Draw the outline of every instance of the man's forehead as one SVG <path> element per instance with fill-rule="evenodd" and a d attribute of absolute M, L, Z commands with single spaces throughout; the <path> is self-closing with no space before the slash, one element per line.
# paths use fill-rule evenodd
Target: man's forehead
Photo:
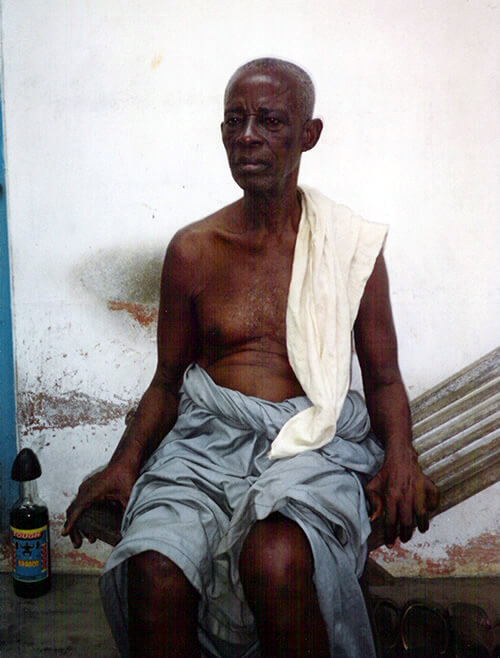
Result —
<path fill-rule="evenodd" d="M 226 108 L 241 100 L 252 99 L 261 99 L 263 102 L 271 100 L 292 109 L 297 105 L 297 82 L 291 75 L 284 71 L 264 70 L 254 70 L 252 71 L 243 71 L 233 79 L 231 81 L 225 93 L 225 104 Z"/>

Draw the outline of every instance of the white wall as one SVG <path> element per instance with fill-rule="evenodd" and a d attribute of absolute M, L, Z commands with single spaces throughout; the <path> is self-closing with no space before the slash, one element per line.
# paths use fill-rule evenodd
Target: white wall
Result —
<path fill-rule="evenodd" d="M 44 472 L 41 488 L 53 514 L 55 568 L 87 569 L 99 566 L 107 552 L 103 547 L 89 547 L 78 554 L 57 536 L 66 509 L 82 476 L 106 461 L 121 432 L 123 414 L 146 387 L 155 363 L 154 326 L 144 315 L 154 307 L 156 274 L 166 242 L 177 228 L 236 198 L 240 192 L 230 178 L 219 136 L 222 89 L 236 66 L 253 57 L 271 55 L 292 59 L 309 69 L 317 85 L 317 110 L 326 126 L 319 147 L 304 157 L 302 179 L 371 219 L 392 225 L 386 252 L 391 277 L 393 305 L 399 335 L 401 366 L 412 398 L 498 345 L 497 230 L 498 208 L 498 6 L 494 0 L 357 0 L 186 0 L 72 0 L 4 0 L 2 9 L 4 101 L 18 398 L 21 444 L 38 448 Z M 491 573 L 498 569 L 494 540 L 500 491 L 496 486 L 438 519 L 435 529 L 405 548 L 381 557 L 396 573 Z M 486 558 L 477 547 L 490 546 Z"/>

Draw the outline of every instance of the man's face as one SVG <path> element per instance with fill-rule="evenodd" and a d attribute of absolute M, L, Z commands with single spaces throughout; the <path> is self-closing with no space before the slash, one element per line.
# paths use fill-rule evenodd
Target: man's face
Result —
<path fill-rule="evenodd" d="M 276 72 L 251 71 L 241 74 L 232 84 L 227 93 L 222 127 L 222 136 L 232 174 L 239 186 L 245 190 L 263 191 L 283 188 L 288 178 L 298 171 L 302 149 L 303 120 L 298 107 L 295 79 L 285 74 Z"/>

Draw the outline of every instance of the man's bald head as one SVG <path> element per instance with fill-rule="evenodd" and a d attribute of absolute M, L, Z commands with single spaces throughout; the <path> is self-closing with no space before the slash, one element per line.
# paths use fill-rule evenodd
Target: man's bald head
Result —
<path fill-rule="evenodd" d="M 295 82 L 298 109 L 303 121 L 310 119 L 313 115 L 315 99 L 315 92 L 312 80 L 308 73 L 298 66 L 288 61 L 275 58 L 258 58 L 250 61 L 238 68 L 229 81 L 226 87 L 224 100 L 227 101 L 228 93 L 235 82 L 243 75 L 249 73 L 273 73 L 284 74 Z"/>

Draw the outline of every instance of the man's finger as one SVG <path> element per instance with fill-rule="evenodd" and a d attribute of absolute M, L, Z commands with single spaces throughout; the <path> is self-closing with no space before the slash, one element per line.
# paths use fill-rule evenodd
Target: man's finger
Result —
<path fill-rule="evenodd" d="M 408 526 L 406 525 L 400 525 L 399 536 L 400 539 L 402 543 L 404 543 L 408 542 L 411 538 L 413 534 L 413 525 Z"/>
<path fill-rule="evenodd" d="M 402 542 L 404 543 L 410 540 L 412 536 L 413 532 L 413 512 L 412 505 L 402 501 L 399 506 L 399 536 Z"/>
<path fill-rule="evenodd" d="M 422 533 L 426 532 L 428 530 L 429 526 L 429 519 L 427 515 L 428 514 L 417 514 L 416 517 L 416 521 L 418 530 Z"/>
<path fill-rule="evenodd" d="M 72 533 L 76 531 L 74 525 L 84 508 L 84 506 L 77 504 L 73 501 L 68 508 L 66 513 L 67 517 L 65 524 L 63 528 L 62 535 L 65 536 L 70 535 L 70 538 L 72 538 Z M 80 546 L 81 544 L 81 536 L 80 538 Z"/>
<path fill-rule="evenodd" d="M 75 548 L 80 548 L 82 544 L 82 537 L 78 530 L 74 527 L 69 531 L 69 535 L 72 543 Z"/>
<path fill-rule="evenodd" d="M 423 533 L 427 531 L 429 527 L 429 518 L 427 500 L 427 489 L 425 488 L 422 490 L 420 489 L 416 498 L 415 509 L 416 524 L 419 531 Z"/>
<path fill-rule="evenodd" d="M 384 531 L 384 541 L 387 546 L 392 546 L 396 540 L 397 532 L 397 515 L 395 502 L 388 498 L 386 500 L 385 518 Z"/>
<path fill-rule="evenodd" d="M 72 528 L 73 524 L 72 519 L 72 513 L 73 503 L 67 508 L 66 513 L 66 520 L 64 524 L 62 532 L 61 531 L 62 536 L 67 536 L 70 532 Z"/>
<path fill-rule="evenodd" d="M 370 522 L 374 522 L 383 515 L 383 502 L 382 498 L 378 492 L 374 490 L 367 490 L 366 495 L 368 499 L 370 510 L 370 514 L 369 518 Z"/>
<path fill-rule="evenodd" d="M 75 521 L 78 515 L 75 515 L 73 506 L 71 505 L 68 509 L 66 514 L 67 514 L 66 522 L 65 522 L 62 533 L 63 536 L 66 536 L 71 533 Z"/>

